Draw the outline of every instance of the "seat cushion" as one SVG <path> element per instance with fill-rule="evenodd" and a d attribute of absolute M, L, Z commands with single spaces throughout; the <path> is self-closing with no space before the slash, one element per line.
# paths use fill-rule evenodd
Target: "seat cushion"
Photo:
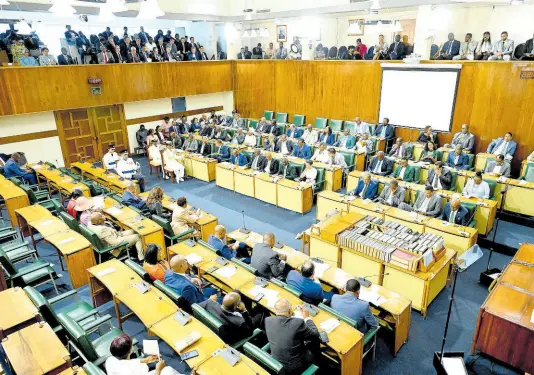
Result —
<path fill-rule="evenodd" d="M 114 327 L 111 330 L 94 341 L 92 343 L 95 350 L 99 358 L 104 357 L 110 356 L 110 346 L 112 341 L 117 337 L 123 334 L 123 331 L 118 328 Z"/>
<path fill-rule="evenodd" d="M 30 285 L 38 282 L 39 281 L 43 281 L 50 278 L 49 271 L 51 272 L 53 277 L 56 278 L 56 273 L 52 267 L 49 266 L 29 273 L 21 277 L 22 280 L 25 285 Z M 38 260 L 30 265 L 23 267 L 17 270 L 20 272 L 24 271 L 25 268 L 40 264 L 47 264 L 49 263 L 42 260 Z"/>
<path fill-rule="evenodd" d="M 55 311 L 57 315 L 61 314 L 65 314 L 70 318 L 74 320 L 78 317 L 94 309 L 89 303 L 83 302 L 77 302 L 67 306 L 63 308 L 58 309 Z M 94 319 L 92 316 L 78 323 L 83 326 L 83 323 L 87 322 Z"/>
<path fill-rule="evenodd" d="M 21 254 L 26 253 L 29 249 L 29 247 L 27 246 L 21 246 L 23 247 L 15 248 L 17 249 L 7 251 L 6 255 L 7 255 L 10 261 L 12 261 L 12 262 L 17 260 Z"/>

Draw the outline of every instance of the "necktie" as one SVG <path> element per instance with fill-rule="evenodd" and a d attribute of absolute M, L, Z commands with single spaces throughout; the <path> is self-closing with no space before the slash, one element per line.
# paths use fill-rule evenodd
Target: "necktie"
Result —
<path fill-rule="evenodd" d="M 399 158 L 401 156 L 402 146 L 400 146 L 399 148 L 398 146 L 397 152 L 398 153 L 396 153 Z"/>
<path fill-rule="evenodd" d="M 505 41 L 502 41 L 502 52 L 504 52 L 505 45 Z"/>
<path fill-rule="evenodd" d="M 434 179 L 433 184 L 433 186 L 436 190 L 438 187 L 438 176 L 436 173 Z"/>
<path fill-rule="evenodd" d="M 257 165 L 259 157 L 256 157 L 254 160 L 252 167 L 252 169 L 257 169 Z"/>
<path fill-rule="evenodd" d="M 452 42 L 449 42 L 448 54 L 450 54 L 452 49 Z"/>
<path fill-rule="evenodd" d="M 449 222 L 454 223 L 455 221 L 455 219 L 456 211 L 451 211 L 450 217 L 449 218 Z"/>
<path fill-rule="evenodd" d="M 365 193 L 368 187 L 368 184 L 365 184 L 361 194 L 362 199 L 364 196 L 365 198 Z"/>
<path fill-rule="evenodd" d="M 104 53 L 104 62 L 107 63 L 108 61 L 107 55 L 108 54 Z"/>

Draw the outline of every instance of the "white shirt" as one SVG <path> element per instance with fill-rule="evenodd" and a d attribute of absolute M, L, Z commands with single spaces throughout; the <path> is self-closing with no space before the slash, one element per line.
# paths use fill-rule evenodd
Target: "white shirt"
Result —
<path fill-rule="evenodd" d="M 419 209 L 419 211 L 423 212 L 427 212 L 429 203 L 431 199 L 425 196 L 425 198 Z"/>
<path fill-rule="evenodd" d="M 317 131 L 313 130 L 310 131 L 306 130 L 305 130 L 301 137 L 307 145 L 312 145 L 316 143 L 318 139 L 318 135 Z"/>
<path fill-rule="evenodd" d="M 468 196 L 474 196 L 478 198 L 488 199 L 490 195 L 490 191 L 489 184 L 485 181 L 482 180 L 480 184 L 478 184 L 478 185 L 474 183 L 474 179 L 469 179 L 466 185 L 463 190 L 463 195 Z"/>
<path fill-rule="evenodd" d="M 269 173 L 270 171 L 270 166 L 272 159 L 271 160 L 267 160 L 267 163 L 265 168 L 264 171 L 265 172 Z"/>
<path fill-rule="evenodd" d="M 365 122 L 361 122 L 360 124 L 356 124 L 355 131 L 356 134 L 370 134 L 369 129 L 370 131 L 370 127 L 369 124 Z"/>
<path fill-rule="evenodd" d="M 436 172 L 434 175 L 434 181 L 432 181 L 432 185 L 434 188 L 435 189 L 442 189 L 442 185 L 439 177 Z"/>
<path fill-rule="evenodd" d="M 157 45 L 155 43 L 151 43 L 147 42 L 146 44 L 145 42 L 145 47 L 147 47 L 147 50 L 150 52 L 152 52 L 155 47 L 157 50 Z"/>
<path fill-rule="evenodd" d="M 503 141 L 498 148 L 493 151 L 493 154 L 496 155 L 503 154 L 504 156 L 504 151 L 505 151 L 507 147 L 509 142 Z"/>
<path fill-rule="evenodd" d="M 401 169 L 399 173 L 399 178 L 402 179 L 403 179 L 406 168 L 405 167 L 401 167 Z"/>
<path fill-rule="evenodd" d="M 383 161 L 384 160 L 378 160 L 377 158 L 378 161 L 373 170 L 373 173 L 377 174 L 381 173 L 381 168 Z"/>
<path fill-rule="evenodd" d="M 117 167 L 116 169 L 119 176 L 129 179 L 133 178 L 132 177 L 136 172 L 137 167 L 135 163 L 132 158 L 128 158 L 127 160 L 121 159 L 117 162 Z"/>
<path fill-rule="evenodd" d="M 287 146 L 287 142 L 282 142 L 281 146 L 281 150 L 280 150 L 282 154 L 286 155 L 290 153 L 289 152 Z"/>
<path fill-rule="evenodd" d="M 256 145 L 257 140 L 255 135 L 247 135 L 244 142 L 247 146 L 253 147 L 257 146 Z"/>
<path fill-rule="evenodd" d="M 498 165 L 496 163 L 495 165 L 492 172 L 495 173 L 499 173 L 500 175 L 501 171 L 502 165 Z"/>
<path fill-rule="evenodd" d="M 120 360 L 112 356 L 107 359 L 105 363 L 106 373 L 109 375 L 140 375 L 149 374 L 149 370 L 148 365 L 140 362 L 140 359 Z"/>
<path fill-rule="evenodd" d="M 329 155 L 327 150 L 326 149 L 322 151 L 319 149 L 317 149 L 311 159 L 311 160 L 316 161 L 323 163 L 328 163 L 329 159 Z"/>
<path fill-rule="evenodd" d="M 104 168 L 107 170 L 116 168 L 116 164 L 119 159 L 119 157 L 117 153 L 109 153 L 109 152 L 104 155 L 103 160 L 104 164 Z"/>
<path fill-rule="evenodd" d="M 316 169 L 312 167 L 312 168 L 304 170 L 304 174 L 307 182 L 315 183 L 315 182 L 317 175 L 317 171 Z"/>
<path fill-rule="evenodd" d="M 154 162 L 158 162 L 161 163 L 161 154 L 159 150 L 159 147 L 155 145 L 149 147 L 149 153 L 150 159 L 154 161 Z"/>

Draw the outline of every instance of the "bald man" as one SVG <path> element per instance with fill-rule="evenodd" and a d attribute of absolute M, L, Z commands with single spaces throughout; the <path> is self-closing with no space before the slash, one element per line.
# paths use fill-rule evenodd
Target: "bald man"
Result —
<path fill-rule="evenodd" d="M 467 226 L 470 220 L 469 213 L 468 209 L 461 205 L 460 196 L 459 194 L 453 194 L 449 203 L 446 204 L 443 211 L 441 216 L 441 220 L 450 222 L 451 223 L 463 226 Z"/>
<path fill-rule="evenodd" d="M 285 260 L 288 258 L 285 255 L 276 253 L 273 249 L 273 247 L 276 242 L 274 233 L 265 233 L 263 237 L 263 242 L 255 244 L 252 251 L 251 266 L 257 269 L 259 275 L 267 279 L 276 278 L 283 280 L 285 278 L 286 268 Z"/>
<path fill-rule="evenodd" d="M 190 266 L 184 256 L 176 255 L 170 260 L 170 269 L 165 272 L 164 281 L 165 285 L 169 287 L 182 296 L 191 304 L 203 302 L 208 299 L 217 300 L 217 291 L 213 288 L 206 288 L 202 289 L 202 283 L 200 279 L 189 276 Z"/>
<path fill-rule="evenodd" d="M 220 331 L 220 336 L 226 343 L 230 345 L 252 335 L 254 327 L 254 322 L 241 299 L 240 293 L 234 292 L 230 292 L 222 299 L 222 305 L 212 300 L 207 300 L 198 304 L 214 316 L 223 323 L 222 329 Z"/>
<path fill-rule="evenodd" d="M 275 304 L 274 308 L 276 316 L 272 316 L 265 319 L 265 331 L 270 345 L 271 355 L 279 361 L 283 366 L 285 374 L 301 374 L 314 362 L 314 358 L 318 358 L 322 356 L 311 353 L 319 349 L 320 338 L 318 329 L 314 323 L 309 317 L 309 313 L 304 307 L 300 307 L 301 314 L 303 319 L 293 317 L 293 311 L 290 302 L 286 299 L 280 299 Z"/>
<path fill-rule="evenodd" d="M 238 251 L 242 254 L 245 250 L 246 245 L 243 243 L 237 241 L 230 245 L 227 244 L 226 233 L 227 233 L 226 228 L 222 225 L 217 225 L 214 229 L 214 234 L 210 235 L 208 239 L 208 244 L 215 248 L 220 255 L 229 260 L 233 258 L 237 257 Z M 249 256 L 247 253 L 245 257 Z"/>

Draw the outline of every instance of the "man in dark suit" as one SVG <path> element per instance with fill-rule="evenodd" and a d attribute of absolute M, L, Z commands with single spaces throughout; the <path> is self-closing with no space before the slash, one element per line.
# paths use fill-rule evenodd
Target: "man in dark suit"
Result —
<path fill-rule="evenodd" d="M 209 125 L 204 127 L 199 133 L 201 136 L 209 138 L 210 139 L 215 137 L 216 131 L 215 125 L 214 123 L 210 123 Z"/>
<path fill-rule="evenodd" d="M 189 45 L 184 37 L 181 37 L 179 42 L 177 44 L 178 52 L 179 50 L 182 54 L 187 55 L 187 53 L 190 50 Z"/>
<path fill-rule="evenodd" d="M 263 242 L 255 244 L 252 250 L 251 266 L 257 269 L 259 275 L 268 279 L 275 278 L 284 279 L 285 277 L 286 264 L 285 260 L 287 259 L 286 255 L 276 253 L 273 249 L 275 242 L 275 235 L 272 233 L 266 232 L 263 237 Z"/>
<path fill-rule="evenodd" d="M 144 27 L 142 26 L 140 26 L 140 30 L 138 34 L 139 39 L 140 38 L 143 45 L 148 42 L 150 36 L 144 31 Z"/>
<path fill-rule="evenodd" d="M 287 155 L 291 154 L 293 149 L 293 146 L 292 142 L 288 140 L 286 135 L 285 134 L 280 137 L 280 138 L 277 143 L 276 150 L 276 152 L 283 153 L 281 154 Z"/>
<path fill-rule="evenodd" d="M 450 202 L 447 203 L 444 208 L 441 216 L 441 220 L 463 226 L 467 226 L 469 223 L 469 213 L 468 209 L 462 206 L 458 194 L 454 194 L 451 198 Z"/>
<path fill-rule="evenodd" d="M 378 185 L 376 181 L 373 181 L 369 173 L 364 172 L 361 175 L 356 188 L 348 194 L 350 195 L 359 197 L 363 199 L 374 199 L 377 194 L 378 189 Z"/>
<path fill-rule="evenodd" d="M 266 157 L 261 154 L 261 150 L 258 148 L 256 148 L 248 165 L 249 168 L 256 171 L 262 171 L 264 170 L 267 163 Z"/>
<path fill-rule="evenodd" d="M 377 175 L 383 176 L 387 176 L 391 174 L 393 166 L 393 162 L 385 157 L 384 152 L 379 151 L 374 159 L 373 158 L 367 169 L 368 172 Z"/>
<path fill-rule="evenodd" d="M 58 56 L 57 61 L 58 59 L 58 65 L 70 65 L 74 64 L 74 62 L 72 58 L 68 53 L 67 49 L 63 47 L 61 50 L 62 54 Z"/>
<path fill-rule="evenodd" d="M 302 265 L 299 272 L 295 270 L 290 271 L 286 279 L 286 283 L 302 293 L 302 299 L 306 302 L 317 305 L 332 298 L 333 292 L 324 292 L 320 283 L 316 280 L 314 270 L 315 272 L 315 265 L 311 260 L 307 260 Z"/>
<path fill-rule="evenodd" d="M 461 44 L 459 41 L 455 40 L 454 35 L 453 33 L 449 33 L 448 36 L 448 41 L 444 43 L 440 51 L 440 55 L 435 59 L 438 60 L 452 60 L 455 56 L 459 55 L 460 48 Z"/>
<path fill-rule="evenodd" d="M 188 52 L 187 56 L 187 60 L 190 61 L 196 61 L 200 60 L 200 58 L 199 54 L 197 50 L 193 45 L 190 52 Z"/>
<path fill-rule="evenodd" d="M 120 44 L 120 49 L 123 60 L 128 61 L 128 56 L 131 51 L 131 47 L 132 47 L 131 41 L 129 37 L 125 37 L 123 41 Z"/>
<path fill-rule="evenodd" d="M 213 288 L 202 288 L 202 283 L 200 279 L 189 276 L 190 266 L 186 259 L 181 255 L 175 255 L 170 261 L 170 269 L 165 272 L 164 280 L 164 284 L 175 291 L 187 300 L 190 304 L 203 302 L 209 298 L 215 301 L 217 300 L 216 290 Z"/>
<path fill-rule="evenodd" d="M 524 51 L 523 55 L 521 58 L 521 60 L 525 60 L 532 61 L 534 60 L 534 38 L 531 38 L 526 41 L 524 48 L 525 48 Z"/>
<path fill-rule="evenodd" d="M 212 138 L 217 139 L 219 139 L 223 141 L 228 141 L 229 139 L 229 137 L 227 131 L 223 128 L 219 126 L 216 126 L 215 131 Z"/>
<path fill-rule="evenodd" d="M 388 186 L 385 186 L 381 193 L 377 199 L 378 202 L 387 205 L 394 207 L 398 207 L 405 199 L 406 195 L 405 190 L 401 187 L 399 187 L 397 180 L 392 180 Z"/>
<path fill-rule="evenodd" d="M 270 128 L 270 124 L 267 122 L 265 117 L 261 117 L 261 118 L 256 127 L 256 132 L 259 133 L 269 133 Z"/>
<path fill-rule="evenodd" d="M 204 48 L 202 45 L 199 50 L 200 59 L 198 60 L 205 61 L 209 60 L 207 55 L 205 51 L 204 52 Z"/>
<path fill-rule="evenodd" d="M 396 140 L 395 144 L 394 144 L 389 152 L 389 156 L 391 156 L 397 159 L 407 158 L 410 159 L 412 155 L 412 149 L 409 144 L 403 142 L 403 140 L 400 136 Z"/>
<path fill-rule="evenodd" d="M 275 175 L 278 173 L 279 169 L 279 162 L 278 160 L 273 158 L 271 152 L 265 152 L 266 163 L 265 167 L 263 171 L 269 174 L 270 175 Z"/>
<path fill-rule="evenodd" d="M 463 170 L 469 169 L 469 159 L 468 155 L 464 153 L 461 145 L 456 145 L 455 152 L 449 152 L 447 159 L 446 166 L 452 168 Z"/>
<path fill-rule="evenodd" d="M 376 127 L 375 134 L 376 136 L 381 138 L 390 139 L 394 137 L 394 128 L 389 123 L 389 118 L 384 118 L 382 124 L 380 124 Z"/>
<path fill-rule="evenodd" d="M 268 340 L 270 344 L 271 355 L 283 365 L 284 374 L 291 375 L 301 374 L 314 362 L 314 358 L 321 357 L 315 351 L 319 349 L 320 337 L 319 332 L 315 324 L 309 317 L 309 313 L 307 309 L 301 306 L 300 311 L 303 319 L 293 318 L 293 311 L 290 302 L 286 299 L 280 299 L 275 304 L 274 309 L 276 316 L 266 317 L 265 324 L 265 329 Z"/>
<path fill-rule="evenodd" d="M 164 43 L 163 37 L 157 40 L 157 47 L 156 45 L 159 54 L 162 56 L 166 53 L 166 47 Z"/>
<path fill-rule="evenodd" d="M 299 174 L 295 167 L 289 164 L 287 157 L 283 157 L 279 165 L 278 171 L 277 175 L 283 178 L 294 180 L 298 178 L 299 178 Z"/>
<path fill-rule="evenodd" d="M 222 140 L 218 139 L 217 139 L 215 143 L 215 153 L 211 154 L 210 156 L 218 160 L 218 162 L 224 161 L 228 161 L 230 158 L 230 151 L 229 147 L 222 144 Z"/>
<path fill-rule="evenodd" d="M 198 149 L 198 153 L 204 156 L 209 156 L 211 153 L 211 146 L 208 142 L 208 138 L 207 137 L 203 137 Z"/>
<path fill-rule="evenodd" d="M 452 175 L 450 171 L 443 167 L 443 162 L 436 162 L 433 170 L 430 170 L 426 181 L 426 185 L 432 186 L 436 190 L 442 189 L 443 190 L 450 190 L 452 181 Z"/>
<path fill-rule="evenodd" d="M 195 42 L 195 38 L 194 37 L 190 37 L 190 50 L 194 47 L 196 48 L 197 52 L 199 51 L 201 46 L 200 45 L 199 43 Z"/>
<path fill-rule="evenodd" d="M 241 299 L 240 293 L 235 292 L 230 292 L 223 298 L 222 305 L 212 300 L 207 300 L 198 304 L 203 308 L 217 318 L 222 324 L 220 332 L 220 337 L 228 344 L 233 344 L 251 335 L 254 328 L 254 322 Z"/>
<path fill-rule="evenodd" d="M 116 45 L 115 50 L 111 50 L 110 53 L 112 54 L 114 63 L 125 63 L 126 61 L 123 57 L 122 53 L 121 52 L 120 46 Z"/>
<path fill-rule="evenodd" d="M 396 34 L 395 38 L 395 42 L 391 44 L 387 52 L 389 59 L 394 60 L 402 60 L 404 57 L 405 52 L 405 48 L 406 48 L 404 44 L 401 40 L 401 36 Z"/>

